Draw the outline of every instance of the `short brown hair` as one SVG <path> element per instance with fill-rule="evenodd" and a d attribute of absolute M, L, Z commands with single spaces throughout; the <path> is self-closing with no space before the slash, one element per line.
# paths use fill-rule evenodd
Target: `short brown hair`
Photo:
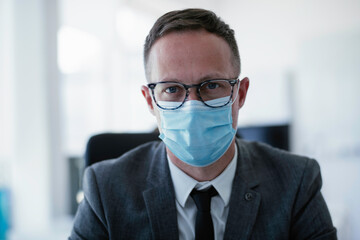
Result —
<path fill-rule="evenodd" d="M 238 71 L 237 74 L 240 74 L 240 57 L 238 47 L 235 38 L 234 34 L 234 30 L 232 29 L 213 12 L 208 10 L 202 9 L 187 9 L 183 10 L 172 11 L 167 13 L 160 17 L 155 23 L 149 33 L 146 39 L 144 47 L 144 64 L 146 73 L 147 75 L 147 64 L 149 55 L 151 48 L 156 41 L 158 39 L 168 33 L 176 31 L 194 30 L 203 29 L 220 37 L 224 39 L 228 44 L 230 48 L 233 55 L 233 64 L 235 68 Z"/>

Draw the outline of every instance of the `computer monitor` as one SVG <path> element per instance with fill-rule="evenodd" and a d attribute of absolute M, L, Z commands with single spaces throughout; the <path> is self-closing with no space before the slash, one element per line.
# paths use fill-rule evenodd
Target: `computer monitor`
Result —
<path fill-rule="evenodd" d="M 259 126 L 243 127 L 239 127 L 237 131 L 237 134 L 242 138 L 246 140 L 253 141 L 257 141 L 266 143 L 274 147 L 279 148 L 285 150 L 289 150 L 289 125 L 273 125 L 269 126 Z"/>

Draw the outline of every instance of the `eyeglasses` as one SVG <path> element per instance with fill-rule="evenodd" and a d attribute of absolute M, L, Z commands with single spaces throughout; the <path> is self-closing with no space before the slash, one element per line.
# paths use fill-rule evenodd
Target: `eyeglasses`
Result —
<path fill-rule="evenodd" d="M 188 97 L 190 88 L 196 88 L 197 95 L 202 102 L 207 106 L 213 108 L 217 108 L 222 107 L 230 103 L 233 95 L 233 89 L 235 84 L 239 82 L 239 79 L 232 79 L 228 80 L 222 79 L 217 79 L 215 80 L 208 80 L 203 82 L 199 84 L 187 85 L 179 82 L 167 81 L 155 83 L 151 83 L 147 85 L 151 90 L 153 98 L 158 107 L 165 110 L 174 110 L 180 108 L 184 103 Z M 218 102 L 220 101 L 211 101 L 222 97 L 224 101 Z"/>

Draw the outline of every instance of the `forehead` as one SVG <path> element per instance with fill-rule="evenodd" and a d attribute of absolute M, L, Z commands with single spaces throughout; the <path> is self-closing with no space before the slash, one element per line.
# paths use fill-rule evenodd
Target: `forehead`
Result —
<path fill-rule="evenodd" d="M 232 62 L 232 54 L 230 48 L 225 40 L 216 35 L 203 30 L 190 30 L 179 32 L 172 32 L 167 34 L 156 41 L 150 52 L 148 64 L 150 81 L 155 82 L 172 80 L 187 83 L 193 83 L 214 78 L 234 78 L 234 68 Z"/>

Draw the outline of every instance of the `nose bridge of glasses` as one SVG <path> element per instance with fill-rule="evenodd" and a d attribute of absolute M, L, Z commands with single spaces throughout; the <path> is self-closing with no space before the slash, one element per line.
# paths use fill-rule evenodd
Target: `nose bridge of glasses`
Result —
<path fill-rule="evenodd" d="M 201 101 L 198 91 L 198 86 L 200 85 L 187 85 L 187 96 L 186 100 L 196 100 Z"/>

